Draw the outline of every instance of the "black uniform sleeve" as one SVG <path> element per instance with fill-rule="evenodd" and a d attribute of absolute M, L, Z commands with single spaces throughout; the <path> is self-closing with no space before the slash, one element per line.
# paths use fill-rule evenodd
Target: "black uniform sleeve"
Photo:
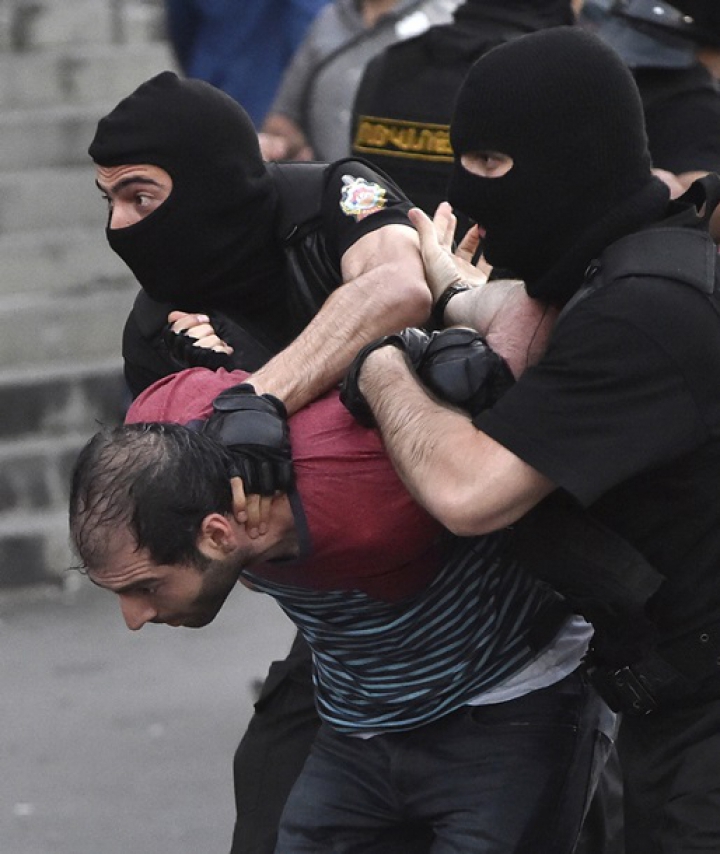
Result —
<path fill-rule="evenodd" d="M 524 374 L 495 407 L 474 419 L 476 426 L 587 506 L 619 483 L 688 452 L 708 436 L 703 414 L 687 378 L 708 358 L 718 358 L 720 347 L 713 352 L 688 354 L 685 334 L 700 318 L 684 295 L 690 288 L 668 285 L 674 292 L 659 319 L 657 307 L 643 301 L 635 303 L 635 316 L 602 305 L 591 306 L 592 297 L 576 307 L 561 322 L 541 363 Z M 616 285 L 605 290 L 633 291 L 634 285 Z M 685 313 L 688 325 L 673 322 Z M 679 336 L 673 334 L 673 325 L 684 326 Z M 622 298 L 634 299 L 634 295 L 625 292 Z"/>
<path fill-rule="evenodd" d="M 122 340 L 122 352 L 124 363 L 124 376 L 132 397 L 136 397 L 146 388 L 159 379 L 179 370 L 178 364 L 174 361 L 162 339 L 162 331 L 167 321 L 167 316 L 172 307 L 152 300 L 141 290 L 125 323 Z"/>
<path fill-rule="evenodd" d="M 159 379 L 191 366 L 187 362 L 177 358 L 170 352 L 163 334 L 167 324 L 167 317 L 173 306 L 153 300 L 140 290 L 123 330 L 122 348 L 125 380 L 133 399 Z M 212 312 L 208 315 L 217 335 L 233 347 L 230 367 L 253 372 L 266 363 L 281 347 L 260 339 L 259 334 L 241 326 L 220 312 Z"/>
<path fill-rule="evenodd" d="M 361 237 L 388 224 L 410 224 L 407 213 L 413 205 L 399 187 L 385 174 L 359 159 L 346 159 L 334 163 L 328 170 L 323 198 L 322 215 L 325 229 L 328 236 L 327 245 L 337 253 L 335 260 L 338 265 L 344 253 Z"/>

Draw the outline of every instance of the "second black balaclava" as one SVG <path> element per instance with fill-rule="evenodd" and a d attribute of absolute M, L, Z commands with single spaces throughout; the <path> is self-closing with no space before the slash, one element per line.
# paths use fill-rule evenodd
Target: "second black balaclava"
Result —
<path fill-rule="evenodd" d="M 168 200 L 143 220 L 126 228 L 107 229 L 108 243 L 130 268 L 140 284 L 152 298 L 190 310 L 221 308 L 233 303 L 251 310 L 268 302 L 282 282 L 282 254 L 275 245 L 273 227 L 277 204 L 274 186 L 262 160 L 254 126 L 244 110 L 227 95 L 205 82 L 180 78 L 172 72 L 164 72 L 147 81 L 100 121 L 88 153 L 98 165 L 107 167 L 128 164 L 149 164 L 161 167 L 171 175 L 173 187 Z"/>
<path fill-rule="evenodd" d="M 573 24 L 575 17 L 570 0 L 463 0 L 454 13 L 454 20 L 463 23 L 469 20 L 493 21 L 512 24 L 528 32 L 532 32 L 543 27 Z"/>
<path fill-rule="evenodd" d="M 473 65 L 458 96 L 451 125 L 451 141 L 456 157 L 449 193 L 450 203 L 486 228 L 484 251 L 488 262 L 524 278 L 528 294 L 561 304 L 580 286 L 583 270 L 594 254 L 614 239 L 660 216 L 668 200 L 667 188 L 651 175 L 642 105 L 633 77 L 617 55 L 597 38 L 579 28 L 561 26 L 522 36 L 488 52 Z M 500 178 L 476 177 L 461 166 L 460 155 L 475 151 L 499 151 L 514 158 L 513 168 Z M 564 270 L 565 276 L 550 275 L 561 261 L 575 254 L 579 269 Z"/>

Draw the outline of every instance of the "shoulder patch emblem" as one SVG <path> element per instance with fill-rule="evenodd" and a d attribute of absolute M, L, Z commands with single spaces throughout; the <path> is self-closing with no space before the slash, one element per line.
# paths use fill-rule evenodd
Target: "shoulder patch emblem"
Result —
<path fill-rule="evenodd" d="M 353 216 L 358 222 L 370 215 L 383 209 L 386 205 L 386 189 L 373 182 L 369 182 L 362 178 L 346 175 L 342 177 L 343 186 L 341 193 L 340 208 L 346 216 Z"/>

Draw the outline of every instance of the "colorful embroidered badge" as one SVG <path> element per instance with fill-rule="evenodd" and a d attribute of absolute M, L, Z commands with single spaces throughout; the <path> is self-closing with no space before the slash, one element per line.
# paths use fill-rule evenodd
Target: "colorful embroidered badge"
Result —
<path fill-rule="evenodd" d="M 344 186 L 341 192 L 340 208 L 345 215 L 354 217 L 358 222 L 370 215 L 383 209 L 386 205 L 386 189 L 375 183 L 369 182 L 362 178 L 345 175 L 341 178 Z"/>

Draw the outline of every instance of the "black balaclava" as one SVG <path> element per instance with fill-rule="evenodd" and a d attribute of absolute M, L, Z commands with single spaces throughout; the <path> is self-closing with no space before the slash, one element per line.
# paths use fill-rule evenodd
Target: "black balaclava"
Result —
<path fill-rule="evenodd" d="M 275 189 L 261 156 L 256 132 L 248 115 L 233 99 L 211 85 L 198 80 L 182 79 L 168 70 L 148 80 L 100 121 L 88 152 L 97 165 L 108 167 L 130 164 L 149 164 L 161 167 L 170 174 L 174 186 L 167 200 L 146 218 L 128 227 L 106 230 L 109 245 L 124 260 L 149 296 L 189 310 L 224 308 L 232 304 L 249 311 L 267 306 L 283 285 L 282 256 L 275 243 L 273 227 L 277 203 Z"/>
<path fill-rule="evenodd" d="M 530 32 L 545 26 L 573 25 L 575 17 L 570 0 L 466 0 L 454 11 L 454 19 L 459 22 L 475 19 L 503 23 L 511 23 Z"/>
<path fill-rule="evenodd" d="M 486 229 L 484 249 L 488 263 L 512 271 L 524 280 L 529 294 L 561 305 L 580 286 L 587 263 L 610 242 L 662 216 L 670 194 L 664 184 L 652 176 L 641 101 L 633 77 L 614 51 L 580 28 L 561 26 L 522 36 L 489 51 L 474 64 L 459 92 L 451 125 L 451 141 L 456 157 L 448 195 L 451 203 Z M 483 178 L 471 174 L 459 163 L 461 154 L 480 150 L 501 152 L 514 158 L 513 169 L 500 178 Z"/>

